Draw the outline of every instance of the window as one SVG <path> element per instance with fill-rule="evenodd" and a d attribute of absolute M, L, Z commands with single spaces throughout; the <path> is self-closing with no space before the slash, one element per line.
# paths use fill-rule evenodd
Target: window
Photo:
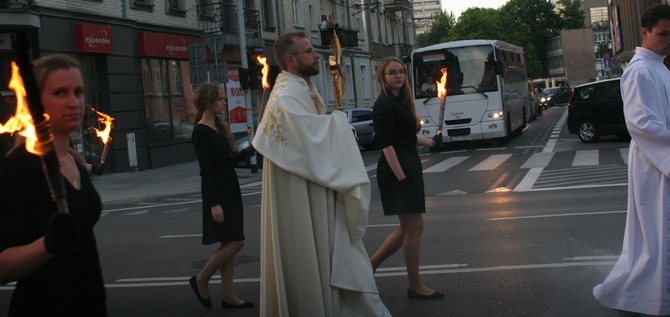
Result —
<path fill-rule="evenodd" d="M 186 0 L 167 0 L 166 3 L 167 6 L 166 11 L 169 14 L 180 16 L 185 16 L 186 12 L 184 2 Z"/>
<path fill-rule="evenodd" d="M 184 76 L 188 76 L 189 68 L 188 61 L 145 58 L 141 60 L 144 91 L 144 99 L 147 129 L 147 138 L 150 145 L 189 141 L 192 133 L 192 122 L 195 109 L 191 101 L 192 89 L 188 80 L 184 80 Z M 191 92 L 187 96 L 186 92 Z"/>
<path fill-rule="evenodd" d="M 300 0 L 292 0 L 292 14 L 294 26 L 302 27 L 303 26 L 302 15 L 302 1 Z"/>
<path fill-rule="evenodd" d="M 360 67 L 360 72 L 361 82 L 363 89 L 363 99 L 366 100 L 370 100 L 371 98 L 371 91 L 370 89 L 371 85 L 371 81 L 367 67 L 368 65 L 361 64 Z"/>
<path fill-rule="evenodd" d="M 261 0 L 261 9 L 263 18 L 264 26 L 265 28 L 274 29 L 276 26 L 275 21 L 275 17 L 273 13 L 274 12 L 273 7 L 273 1 L 271 0 Z"/>
<path fill-rule="evenodd" d="M 355 96 L 353 75 L 352 68 L 351 64 L 347 63 L 345 65 L 345 75 L 344 73 L 345 78 L 349 78 L 353 80 L 346 80 L 346 85 L 345 92 L 346 96 L 344 96 L 351 104 L 355 104 Z"/>
<path fill-rule="evenodd" d="M 371 22 L 370 24 L 372 36 L 372 41 L 376 43 L 379 43 L 378 24 L 378 14 L 376 10 L 370 14 Z"/>
<path fill-rule="evenodd" d="M 153 0 L 131 0 L 131 8 L 137 9 L 141 9 L 152 10 L 154 5 L 153 4 Z"/>

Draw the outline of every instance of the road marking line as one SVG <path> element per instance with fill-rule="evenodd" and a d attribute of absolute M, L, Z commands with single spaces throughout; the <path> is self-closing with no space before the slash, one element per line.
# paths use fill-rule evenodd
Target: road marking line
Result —
<path fill-rule="evenodd" d="M 423 173 L 443 172 L 457 165 L 470 157 L 468 156 L 459 156 L 457 157 L 451 157 L 436 164 L 424 170 Z"/>
<path fill-rule="evenodd" d="M 367 225 L 368 228 L 375 227 L 396 227 L 400 225 L 398 224 L 377 224 L 375 225 Z"/>
<path fill-rule="evenodd" d="M 598 165 L 599 161 L 599 150 L 580 150 L 576 152 L 573 161 L 572 166 L 593 166 Z"/>
<path fill-rule="evenodd" d="M 622 158 L 626 165 L 628 165 L 628 160 L 629 148 L 620 148 L 619 150 Z"/>
<path fill-rule="evenodd" d="M 490 218 L 486 219 L 487 221 L 508 220 L 524 219 L 541 218 L 559 217 L 572 216 L 584 216 L 597 215 L 606 214 L 623 213 L 627 213 L 624 209 L 623 211 L 610 211 L 596 212 L 574 213 L 553 214 L 547 215 L 521 216 L 515 217 L 502 217 Z"/>
<path fill-rule="evenodd" d="M 184 235 L 171 235 L 159 236 L 158 238 L 184 238 L 195 237 L 199 237 L 203 235 L 201 234 L 186 234 Z"/>
<path fill-rule="evenodd" d="M 141 215 L 145 214 L 150 210 L 146 209 L 145 210 L 141 210 L 133 212 L 122 214 L 125 216 L 130 216 Z"/>
<path fill-rule="evenodd" d="M 492 155 L 480 163 L 469 170 L 470 171 L 483 171 L 494 170 L 512 156 L 512 154 L 495 154 L 497 155 Z"/>

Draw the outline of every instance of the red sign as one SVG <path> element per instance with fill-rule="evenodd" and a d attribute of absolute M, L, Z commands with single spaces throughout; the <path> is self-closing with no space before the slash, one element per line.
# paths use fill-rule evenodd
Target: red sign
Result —
<path fill-rule="evenodd" d="M 203 41 L 197 37 L 183 36 L 168 34 L 148 32 L 139 32 L 139 47 L 141 56 L 145 56 L 162 57 L 184 59 L 188 59 L 188 43 L 197 42 Z"/>
<path fill-rule="evenodd" d="M 76 40 L 76 44 L 78 52 L 86 52 L 109 53 L 113 52 L 112 31 L 110 26 L 97 25 L 91 24 L 75 24 Z"/>

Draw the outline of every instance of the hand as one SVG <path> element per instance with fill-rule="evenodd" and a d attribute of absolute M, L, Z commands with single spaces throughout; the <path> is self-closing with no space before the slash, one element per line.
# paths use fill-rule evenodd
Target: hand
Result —
<path fill-rule="evenodd" d="M 434 145 L 431 147 L 429 148 L 432 150 L 436 150 L 440 148 L 442 144 L 442 133 L 438 133 L 431 139 L 434 141 Z"/>
<path fill-rule="evenodd" d="M 97 165 L 93 165 L 90 172 L 94 174 L 99 176 L 102 175 L 106 166 L 106 163 L 101 163 Z"/>
<path fill-rule="evenodd" d="M 224 221 L 224 219 L 223 210 L 221 205 L 218 205 L 211 207 L 211 213 L 213 221 L 219 223 L 223 223 Z"/>
<path fill-rule="evenodd" d="M 248 157 L 254 156 L 256 154 L 256 150 L 251 145 L 244 149 L 243 150 L 247 156 Z"/>
<path fill-rule="evenodd" d="M 78 221 L 72 214 L 56 213 L 49 219 L 47 231 L 44 237 L 44 244 L 47 251 L 54 255 L 67 253 L 73 250 L 78 241 L 81 236 Z"/>

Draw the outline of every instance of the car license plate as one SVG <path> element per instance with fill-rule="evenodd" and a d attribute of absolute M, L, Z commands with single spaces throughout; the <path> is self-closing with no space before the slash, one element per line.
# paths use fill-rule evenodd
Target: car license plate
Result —
<path fill-rule="evenodd" d="M 464 136 L 459 136 L 449 137 L 449 139 L 451 142 L 460 141 L 469 141 L 470 139 L 470 135 L 466 135 Z"/>

